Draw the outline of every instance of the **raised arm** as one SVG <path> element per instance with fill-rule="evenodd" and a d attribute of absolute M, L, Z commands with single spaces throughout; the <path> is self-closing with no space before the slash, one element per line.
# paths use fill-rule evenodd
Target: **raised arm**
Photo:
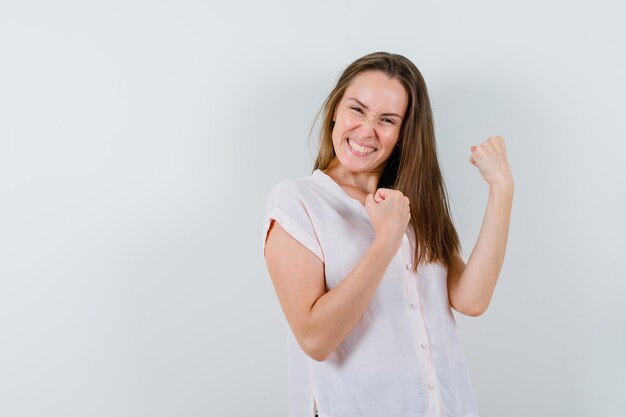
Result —
<path fill-rule="evenodd" d="M 489 185 L 489 194 L 487 206 L 478 238 L 466 265 L 460 255 L 456 254 L 453 264 L 448 270 L 448 293 L 450 304 L 454 309 L 465 315 L 476 316 L 483 314 L 489 306 L 504 259 L 506 248 L 514 190 L 514 183 L 508 164 L 504 139 L 498 136 L 493 136 L 478 147 L 472 147 L 471 163 L 480 169 L 480 173 Z"/>

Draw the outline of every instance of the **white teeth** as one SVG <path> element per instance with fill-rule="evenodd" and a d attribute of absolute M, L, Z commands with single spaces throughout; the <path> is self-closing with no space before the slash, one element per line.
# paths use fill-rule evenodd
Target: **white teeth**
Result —
<path fill-rule="evenodd" d="M 364 147 L 352 142 L 352 141 L 348 139 L 348 144 L 349 144 L 351 148 L 364 155 L 372 153 L 375 149 L 374 148 Z"/>

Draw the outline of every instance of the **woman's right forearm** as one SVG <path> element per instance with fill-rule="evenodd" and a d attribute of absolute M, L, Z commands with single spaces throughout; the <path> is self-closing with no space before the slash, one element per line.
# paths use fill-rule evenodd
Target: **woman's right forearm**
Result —
<path fill-rule="evenodd" d="M 399 247 L 397 244 L 389 244 L 379 239 L 375 239 L 358 263 L 342 281 L 334 288 L 327 292 L 316 301 L 311 309 L 306 337 L 308 350 L 307 354 L 316 360 L 323 361 L 338 347 L 362 316 L 381 281 L 383 276 Z"/>

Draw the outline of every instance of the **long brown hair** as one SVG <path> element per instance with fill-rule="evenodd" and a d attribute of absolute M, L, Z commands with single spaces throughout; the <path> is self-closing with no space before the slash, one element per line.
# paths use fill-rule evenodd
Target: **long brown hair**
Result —
<path fill-rule="evenodd" d="M 455 251 L 461 252 L 460 241 L 451 217 L 446 188 L 437 158 L 433 116 L 425 81 L 416 66 L 404 56 L 385 52 L 375 52 L 359 58 L 348 66 L 339 78 L 336 85 L 324 102 L 315 119 L 323 112 L 323 123 L 320 130 L 319 149 L 313 169 L 325 170 L 336 156 L 332 142 L 333 114 L 351 80 L 359 73 L 370 70 L 380 71 L 397 80 L 402 84 L 408 96 L 407 110 L 403 120 L 397 144 L 388 159 L 378 184 L 378 188 L 389 188 L 399 190 L 410 199 L 411 223 L 417 245 L 414 257 L 413 270 L 417 271 L 417 265 L 421 263 L 440 262 L 449 268 Z"/>

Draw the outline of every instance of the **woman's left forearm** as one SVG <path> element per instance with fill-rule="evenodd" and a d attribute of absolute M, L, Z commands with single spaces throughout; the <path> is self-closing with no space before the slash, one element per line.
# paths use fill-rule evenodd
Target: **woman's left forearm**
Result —
<path fill-rule="evenodd" d="M 459 279 L 457 291 L 463 300 L 463 304 L 480 314 L 486 310 L 491 300 L 504 260 L 508 236 L 514 189 L 513 178 L 490 185 L 488 201 L 480 232 L 476 243 L 471 253 L 466 266 Z"/>

